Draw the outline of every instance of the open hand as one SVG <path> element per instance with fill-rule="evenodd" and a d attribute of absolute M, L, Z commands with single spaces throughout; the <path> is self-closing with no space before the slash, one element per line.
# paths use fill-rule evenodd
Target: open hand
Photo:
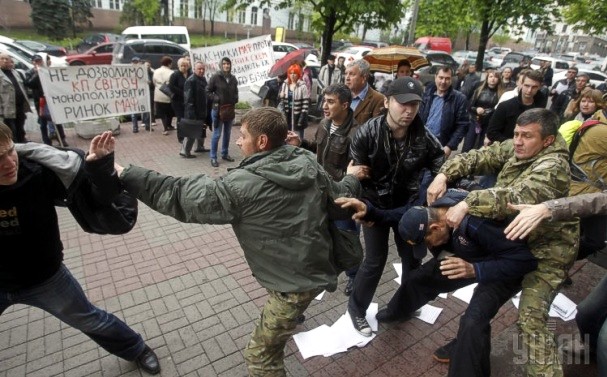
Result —
<path fill-rule="evenodd" d="M 90 144 L 88 155 L 86 157 L 86 161 L 94 161 L 104 157 L 114 152 L 115 143 L 115 139 L 112 134 L 112 131 L 107 131 L 99 135 L 95 136 L 92 140 Z"/>
<path fill-rule="evenodd" d="M 474 278 L 476 273 L 472 264 L 460 258 L 454 257 L 446 257 L 442 262 L 441 260 L 439 269 L 441 270 L 442 275 L 446 276 L 450 279 L 457 279 Z"/>
<path fill-rule="evenodd" d="M 550 209 L 542 203 L 534 205 L 515 205 L 508 203 L 508 208 L 520 212 L 504 231 L 507 239 L 512 240 L 525 238 L 545 219 L 551 217 Z"/>

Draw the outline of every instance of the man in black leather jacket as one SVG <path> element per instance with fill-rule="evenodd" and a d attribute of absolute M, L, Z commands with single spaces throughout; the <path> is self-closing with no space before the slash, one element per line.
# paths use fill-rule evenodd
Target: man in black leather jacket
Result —
<path fill-rule="evenodd" d="M 77 202 L 79 208 L 73 209 L 76 218 L 85 222 L 84 228 L 88 231 L 111 233 L 124 233 L 132 228 L 134 222 L 123 222 L 112 217 L 96 218 L 108 214 L 113 200 L 122 190 L 113 166 L 114 140 L 110 131 L 94 138 L 86 158 L 72 151 L 61 151 L 46 145 L 31 143 L 15 145 L 12 141 L 11 129 L 0 121 L 0 240 L 3 252 L 0 261 L 0 314 L 13 304 L 22 304 L 36 306 L 82 332 L 110 353 L 138 364 L 140 368 L 151 374 L 160 373 L 160 367 L 157 357 L 140 336 L 117 317 L 95 306 L 89 301 L 80 285 L 63 263 L 63 250 L 55 204 L 64 201 Z M 97 228 L 107 222 L 113 223 L 127 224 L 122 228 Z"/>
<path fill-rule="evenodd" d="M 425 127 L 418 113 L 423 89 L 418 81 L 407 76 L 393 81 L 386 93 L 385 105 L 387 109 L 387 114 L 372 119 L 360 126 L 354 137 L 351 148 L 352 157 L 356 165 L 364 165 L 370 167 L 370 178 L 362 181 L 364 198 L 380 209 L 384 209 L 423 204 L 425 199 L 419 192 L 423 169 L 429 169 L 434 176 L 438 171 L 446 158 L 440 142 Z M 387 260 L 390 226 L 377 225 L 363 229 L 366 251 L 365 258 L 355 278 L 353 291 L 349 299 L 348 310 L 356 330 L 364 336 L 371 336 L 372 332 L 365 318 L 366 311 L 371 302 Z M 403 280 L 409 270 L 419 266 L 422 256 L 414 257 L 411 249 L 394 228 L 394 237 L 398 252 L 403 261 Z"/>

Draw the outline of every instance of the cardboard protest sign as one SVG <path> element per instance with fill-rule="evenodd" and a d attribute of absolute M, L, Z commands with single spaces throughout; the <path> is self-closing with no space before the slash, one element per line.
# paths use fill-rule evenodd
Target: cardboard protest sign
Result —
<path fill-rule="evenodd" d="M 221 70 L 221 58 L 228 57 L 232 63 L 232 74 L 237 78 L 239 86 L 246 86 L 259 81 L 264 81 L 268 79 L 268 73 L 274 62 L 272 43 L 270 35 L 267 35 L 210 47 L 192 49 L 193 62 L 200 61 L 204 62 L 206 70 L 205 75 L 208 81 L 212 75 Z"/>
<path fill-rule="evenodd" d="M 98 66 L 81 66 L 40 68 L 39 73 L 42 85 L 52 118 L 55 123 L 62 123 L 120 115 L 150 112 L 150 96 L 148 82 L 148 76 L 144 66 L 126 65 L 100 65 Z"/>

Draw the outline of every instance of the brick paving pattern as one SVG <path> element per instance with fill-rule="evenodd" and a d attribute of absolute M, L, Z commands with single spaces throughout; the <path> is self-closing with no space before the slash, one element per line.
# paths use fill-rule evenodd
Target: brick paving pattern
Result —
<path fill-rule="evenodd" d="M 84 233 L 65 209 L 58 209 L 65 255 L 65 263 L 82 285 L 91 301 L 117 315 L 139 332 L 160 357 L 162 376 L 246 376 L 242 353 L 261 307 L 266 299 L 266 292 L 252 276 L 230 226 L 184 224 L 154 212 L 141 203 L 138 222 L 130 233 L 122 236 L 101 236 Z M 0 377 L 31 376 L 63 376 L 70 377 L 93 376 L 144 376 L 133 364 L 109 354 L 85 336 L 38 309 L 16 305 L 6 310 L 0 318 Z M 459 318 L 467 306 L 462 301 L 437 299 L 435 304 L 444 309 L 434 326 L 415 319 L 397 325 L 381 326 L 378 335 L 368 346 L 330 357 L 314 357 L 304 361 L 292 339 L 286 347 L 286 368 L 289 376 L 446 376 L 448 367 L 431 359 L 432 351 L 456 334 Z M 174 175 L 205 174 L 218 178 L 230 167 L 235 167 L 241 158 L 240 151 L 234 143 L 238 136 L 238 127 L 233 128 L 230 154 L 238 160 L 234 163 L 220 162 L 220 168 L 211 168 L 208 153 L 199 154 L 195 159 L 181 159 L 175 133 L 163 137 L 160 126 L 153 132 L 131 133 L 129 124 L 125 123 L 117 140 L 117 162 L 124 164 L 133 163 Z M 493 321 L 492 367 L 494 376 L 520 376 L 523 370 L 514 362 L 513 341 L 516 337 L 516 309 L 508 302 Z M 306 313 L 306 320 L 299 330 L 304 331 L 335 322 L 346 310 L 347 297 L 343 295 L 344 277 L 340 276 L 338 291 L 324 295 L 323 301 L 314 301 Z M 578 303 L 600 279 L 606 270 L 586 261 L 576 263 L 572 271 L 573 285 L 562 292 Z M 397 287 L 392 263 L 398 260 L 393 244 L 388 263 L 374 299 L 383 308 Z M 581 365 L 565 365 L 566 376 L 597 376 L 594 362 Z M 574 322 L 555 321 L 558 334 L 577 334 Z M 89 141 L 77 137 L 73 130 L 67 130 L 70 145 L 87 150 Z M 29 133 L 28 137 L 35 141 L 39 140 L 39 134 Z M 306 134 L 311 137 L 315 130 L 309 129 Z"/>

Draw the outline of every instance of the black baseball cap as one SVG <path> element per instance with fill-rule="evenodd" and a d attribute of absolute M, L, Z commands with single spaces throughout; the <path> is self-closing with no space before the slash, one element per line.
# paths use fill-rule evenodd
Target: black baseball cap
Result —
<path fill-rule="evenodd" d="M 402 104 L 414 101 L 422 101 L 423 87 L 419 81 L 411 77 L 401 77 L 393 80 L 386 93 L 384 94 L 388 97 L 394 97 L 398 102 Z"/>
<path fill-rule="evenodd" d="M 399 223 L 399 234 L 408 244 L 412 246 L 414 256 L 419 259 L 426 255 L 427 247 L 425 244 L 425 238 L 429 224 L 429 219 L 427 207 L 417 206 L 411 208 L 404 214 Z M 446 194 L 432 203 L 431 207 L 452 207 L 467 197 L 468 192 L 464 190 L 449 189 Z"/>

